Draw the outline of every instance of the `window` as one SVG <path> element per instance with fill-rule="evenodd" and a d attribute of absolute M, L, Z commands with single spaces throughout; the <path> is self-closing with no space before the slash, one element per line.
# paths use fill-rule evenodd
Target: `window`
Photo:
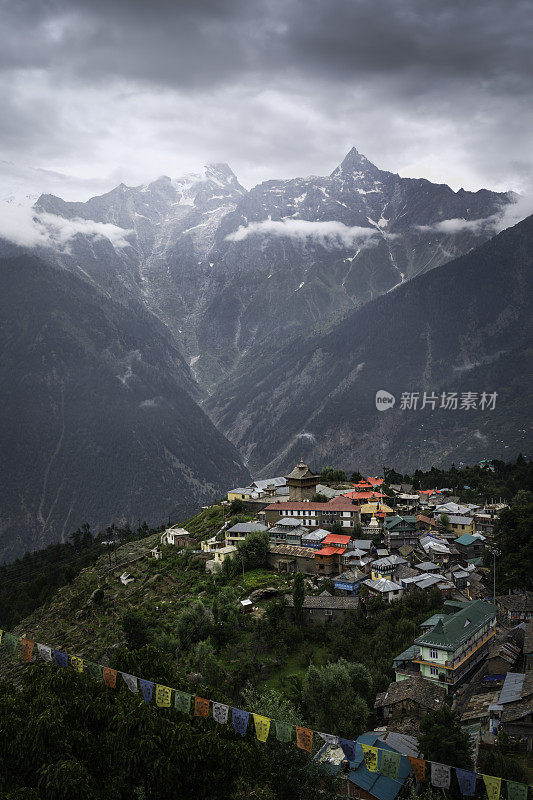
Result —
<path fill-rule="evenodd" d="M 332 610 L 330 609 L 325 609 L 324 612 L 325 616 L 332 616 Z"/>
<path fill-rule="evenodd" d="M 439 658 L 438 650 L 434 648 L 431 648 L 430 651 L 430 658 L 435 660 Z"/>
<path fill-rule="evenodd" d="M 439 674 L 439 671 L 437 667 L 431 666 L 430 669 L 430 673 L 435 676 Z"/>

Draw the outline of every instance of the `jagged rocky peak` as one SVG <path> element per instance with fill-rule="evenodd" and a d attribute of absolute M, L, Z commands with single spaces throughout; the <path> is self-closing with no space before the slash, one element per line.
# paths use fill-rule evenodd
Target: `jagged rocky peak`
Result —
<path fill-rule="evenodd" d="M 370 161 L 353 146 L 338 167 L 332 172 L 331 177 L 368 177 L 377 175 L 383 173 L 380 169 Z"/>

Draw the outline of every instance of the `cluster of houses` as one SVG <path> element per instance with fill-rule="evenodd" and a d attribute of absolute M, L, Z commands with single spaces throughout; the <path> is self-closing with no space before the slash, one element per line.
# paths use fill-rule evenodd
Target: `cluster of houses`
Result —
<path fill-rule="evenodd" d="M 238 543 L 254 530 L 267 531 L 270 540 L 269 565 L 281 573 L 291 574 L 299 572 L 314 579 L 328 578 L 334 582 L 334 596 L 357 598 L 361 591 L 392 603 L 408 591 L 436 588 L 448 599 L 469 600 L 482 596 L 484 592 L 479 571 L 496 516 L 504 505 L 500 504 L 479 505 L 462 503 L 446 489 L 414 491 L 413 486 L 403 485 L 388 487 L 388 496 L 383 493 L 383 478 L 368 477 L 348 487 L 334 489 L 324 486 L 306 464 L 300 462 L 289 475 L 255 482 L 249 487 L 233 489 L 228 494 L 228 500 L 241 499 L 249 510 L 256 513 L 257 522 L 237 524 L 201 546 L 213 552 L 212 568 L 234 553 Z M 331 608 L 330 618 L 341 616 L 343 610 Z"/>
<path fill-rule="evenodd" d="M 383 479 L 368 477 L 354 484 L 333 489 L 325 485 L 302 461 L 287 475 L 255 482 L 228 492 L 226 503 L 239 499 L 254 520 L 232 524 L 229 520 L 209 539 L 200 543 L 208 571 L 216 572 L 227 558 L 238 557 L 238 546 L 255 531 L 269 535 L 268 565 L 287 577 L 301 571 L 316 591 L 303 597 L 304 623 L 342 622 L 360 603 L 376 596 L 391 604 L 408 592 L 439 590 L 444 610 L 423 621 L 414 642 L 393 660 L 395 679 L 376 699 L 374 709 L 379 728 L 358 738 L 355 758 L 349 764 L 341 748 L 327 742 L 316 757 L 325 762 L 346 786 L 342 791 L 346 796 L 380 800 L 392 800 L 408 789 L 411 773 L 406 756 L 420 756 L 416 735 L 420 718 L 451 703 L 469 734 L 474 757 L 480 744 L 493 745 L 500 729 L 525 740 L 530 753 L 533 745 L 533 593 L 519 593 L 486 598 L 491 581 L 490 567 L 483 566 L 498 513 L 507 506 L 501 503 L 465 504 L 448 489 L 416 490 L 410 485 L 389 485 L 384 492 Z M 361 745 L 372 744 L 402 754 L 401 769 L 396 780 L 365 770 Z M 174 525 L 162 534 L 160 543 L 184 546 L 190 542 L 188 532 Z M 285 594 L 285 607 L 288 618 L 294 615 L 292 594 Z M 241 602 L 244 611 L 254 607 L 251 599 Z"/>

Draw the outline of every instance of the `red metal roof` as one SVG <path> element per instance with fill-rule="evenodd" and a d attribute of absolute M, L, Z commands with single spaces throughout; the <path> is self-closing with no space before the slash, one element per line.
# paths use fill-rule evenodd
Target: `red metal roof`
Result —
<path fill-rule="evenodd" d="M 346 552 L 346 548 L 329 546 L 329 547 L 322 548 L 314 551 L 315 556 L 328 556 L 337 554 L 341 555 Z"/>
<path fill-rule="evenodd" d="M 324 545 L 334 545 L 339 544 L 339 546 L 347 546 L 352 536 L 347 535 L 332 533 L 328 533 L 321 543 Z"/>

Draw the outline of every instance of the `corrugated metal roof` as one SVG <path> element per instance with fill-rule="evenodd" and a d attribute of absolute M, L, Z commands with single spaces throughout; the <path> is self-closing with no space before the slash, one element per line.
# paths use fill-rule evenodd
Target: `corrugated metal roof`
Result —
<path fill-rule="evenodd" d="M 509 672 L 506 676 L 502 690 L 498 699 L 498 704 L 503 704 L 515 702 L 521 699 L 523 683 L 526 675 L 522 673 L 513 673 Z"/>

